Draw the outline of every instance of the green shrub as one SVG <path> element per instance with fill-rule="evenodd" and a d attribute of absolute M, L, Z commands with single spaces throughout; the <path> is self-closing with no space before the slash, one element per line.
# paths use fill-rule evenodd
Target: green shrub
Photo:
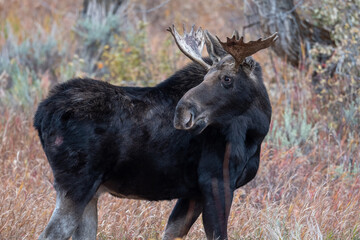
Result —
<path fill-rule="evenodd" d="M 94 11 L 92 11 L 86 15 L 79 18 L 73 28 L 74 33 L 77 37 L 77 55 L 87 63 L 82 66 L 81 70 L 89 75 L 102 75 L 101 69 L 96 66 L 103 52 L 104 46 L 113 46 L 116 42 L 115 36 L 120 35 L 124 29 L 124 16 L 110 11 L 108 12 L 101 8 L 93 8 Z M 126 30 L 130 30 L 129 26 Z"/>
<path fill-rule="evenodd" d="M 336 47 L 329 46 L 325 47 L 317 45 L 311 50 L 312 59 L 317 59 L 317 57 L 322 55 L 331 56 L 323 63 L 313 62 L 317 72 L 322 75 L 318 88 L 321 100 L 327 111 L 333 115 L 335 121 L 341 120 L 343 116 L 341 114 L 343 106 L 356 101 L 360 93 L 360 0 L 347 1 L 327 0 L 322 0 L 309 9 L 310 14 L 315 23 L 328 29 L 331 31 L 332 37 L 336 44 Z"/>
<path fill-rule="evenodd" d="M 6 43 L 2 48 L 0 54 L 0 74 L 8 76 L 6 80 L 8 82 L 6 88 L 3 89 L 5 96 L 3 103 L 8 106 L 19 106 L 25 108 L 34 104 L 35 99 L 39 99 L 41 96 L 43 91 L 40 80 L 47 71 L 52 78 L 48 81 L 57 82 L 55 74 L 56 69 L 60 64 L 65 54 L 64 50 L 59 50 L 58 43 L 55 37 L 57 31 L 56 24 L 53 25 L 50 33 L 46 33 L 43 29 L 39 27 L 37 32 L 20 43 L 13 33 L 9 23 L 6 28 Z"/>
<path fill-rule="evenodd" d="M 156 55 L 152 54 L 149 48 L 148 38 L 146 32 L 146 25 L 141 23 L 140 23 L 136 32 L 130 32 L 125 36 L 122 37 L 116 36 L 116 44 L 112 47 L 106 45 L 101 60 L 108 72 L 105 79 L 111 82 L 119 84 L 145 86 L 152 86 L 170 75 L 176 70 L 176 64 L 180 55 L 178 50 L 176 51 L 171 51 L 171 41 L 170 36 L 165 40 L 160 49 Z"/>
<path fill-rule="evenodd" d="M 273 123 L 272 128 L 267 137 L 267 141 L 279 148 L 283 148 L 300 147 L 314 143 L 317 141 L 317 126 L 307 120 L 307 113 L 305 109 L 302 110 L 296 113 L 288 106 L 286 106 L 283 114 L 281 120 L 274 119 Z"/>
<path fill-rule="evenodd" d="M 38 31 L 20 43 L 19 41 L 12 32 L 13 32 L 9 24 L 6 28 L 7 36 L 6 42 L 1 51 L 0 62 L 0 71 L 4 71 L 12 59 L 15 59 L 20 66 L 26 67 L 35 73 L 41 74 L 50 69 L 55 69 L 59 64 L 63 58 L 65 54 L 65 48 L 59 50 L 58 41 L 56 40 L 57 28 L 56 24 L 53 24 L 50 33 L 45 32 L 41 27 L 38 27 Z"/>
<path fill-rule="evenodd" d="M 27 68 L 22 68 L 18 65 L 16 61 L 12 61 L 8 67 L 6 73 L 8 78 L 10 82 L 10 89 L 6 90 L 2 102 L 5 105 L 0 107 L 10 106 L 15 108 L 19 107 L 23 110 L 33 106 L 35 102 L 41 98 L 42 94 L 42 90 L 40 86 L 40 81 L 37 77 L 35 73 Z"/>
<path fill-rule="evenodd" d="M 127 39 L 120 37 L 116 37 L 116 41 L 115 45 L 112 49 L 108 45 L 103 49 L 105 50 L 102 56 L 102 60 L 109 71 L 109 78 L 111 82 L 122 84 L 123 83 L 135 85 L 148 85 L 147 79 L 148 80 L 150 74 L 146 65 L 146 51 L 145 47 L 146 41 L 146 35 L 145 30 L 142 26 L 137 34 L 131 33 L 127 35 Z"/>

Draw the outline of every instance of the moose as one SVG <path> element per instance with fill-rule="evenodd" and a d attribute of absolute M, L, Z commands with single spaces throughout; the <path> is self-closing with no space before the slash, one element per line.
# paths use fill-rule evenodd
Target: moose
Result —
<path fill-rule="evenodd" d="M 192 28 L 180 35 L 173 25 L 167 29 L 172 34 L 178 47 L 193 62 L 154 87 L 125 87 L 115 86 L 103 81 L 88 79 L 73 79 L 55 86 L 50 92 L 48 97 L 39 104 L 34 119 L 34 126 L 37 130 L 43 148 L 54 175 L 54 187 L 56 191 L 56 206 L 48 224 L 38 239 L 96 239 L 97 231 L 97 201 L 100 194 L 106 192 L 117 197 L 153 201 L 178 199 L 168 220 L 163 239 L 183 238 L 201 213 L 207 239 L 227 239 L 227 224 L 234 191 L 254 178 L 259 166 L 261 144 L 269 129 L 272 109 L 267 92 L 263 82 L 261 66 L 250 56 L 255 53 L 272 45 L 277 38 L 277 33 L 263 39 L 246 43 L 236 30 L 225 43 L 206 30 Z M 210 57 L 204 58 L 200 55 L 205 44 Z"/>

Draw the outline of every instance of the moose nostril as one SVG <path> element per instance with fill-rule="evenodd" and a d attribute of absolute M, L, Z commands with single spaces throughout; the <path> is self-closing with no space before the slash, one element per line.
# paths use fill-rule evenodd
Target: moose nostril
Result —
<path fill-rule="evenodd" d="M 189 114 L 188 119 L 185 124 L 186 128 L 190 128 L 193 124 L 192 124 L 194 119 L 194 115 L 192 111 L 189 111 Z"/>

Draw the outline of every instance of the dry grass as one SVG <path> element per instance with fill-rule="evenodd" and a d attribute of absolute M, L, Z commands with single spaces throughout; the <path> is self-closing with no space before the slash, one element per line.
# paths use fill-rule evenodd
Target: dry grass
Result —
<path fill-rule="evenodd" d="M 231 239 L 360 239 L 360 153 L 358 125 L 354 126 L 348 123 L 342 112 L 333 111 L 330 102 L 326 104 L 313 91 L 310 81 L 311 71 L 305 73 L 294 69 L 277 59 L 271 65 L 265 51 L 254 56 L 264 67 L 264 78 L 268 88 L 274 111 L 272 128 L 263 146 L 260 168 L 256 178 L 246 186 L 236 191 L 229 220 L 229 235 Z M 36 133 L 32 126 L 32 116 L 35 108 L 26 112 L 8 108 L 1 109 L 0 123 L 0 239 L 36 239 L 45 226 L 55 205 L 55 192 L 52 186 L 52 174 Z M 105 194 L 99 200 L 99 239 L 160 239 L 167 220 L 175 201 L 153 202 L 117 199 Z M 176 1 L 172 1 L 156 15 L 149 15 L 149 21 L 160 26 L 149 27 L 148 31 L 155 34 L 151 37 L 151 43 L 161 43 L 164 32 L 159 31 L 174 21 L 196 22 L 204 26 L 210 26 L 211 31 L 229 34 L 228 27 L 224 27 L 230 18 L 221 18 L 222 14 L 234 14 L 238 6 L 231 1 L 227 1 L 228 5 L 215 4 L 211 6 L 210 1 L 196 2 L 196 6 L 190 5 L 195 1 L 184 1 L 180 11 L 174 11 L 178 6 Z M 71 0 L 49 5 L 46 12 L 40 2 L 48 1 L 34 1 L 33 6 L 27 1 L 12 1 L 8 8 L 0 1 L 1 16 L 24 29 L 34 28 L 28 13 L 38 11 L 44 14 L 37 21 L 42 24 L 51 16 L 57 21 L 80 4 L 73 5 Z M 186 239 L 205 239 L 200 217 Z M 299 130 L 301 123 L 306 123 L 310 130 Z M 28 8 L 18 8 L 19 2 L 24 2 Z M 348 109 L 348 103 L 343 102 L 342 109 Z M 277 69 L 278 75 L 274 75 L 273 67 Z M 212 11 L 217 7 L 222 7 L 219 11 Z M 25 18 L 17 18 L 21 13 Z M 360 109 L 356 105 L 358 117 Z M 189 11 L 193 7 L 198 11 Z M 71 17 L 66 21 L 72 22 Z M 290 116 L 286 115 L 291 110 Z"/>
<path fill-rule="evenodd" d="M 336 172 L 337 157 L 347 154 L 338 147 L 323 139 L 305 156 L 297 156 L 298 149 L 294 148 L 283 150 L 273 148 L 266 142 L 263 147 L 261 167 L 255 180 L 236 192 L 229 221 L 229 231 L 231 239 L 359 239 L 359 231 L 360 173 L 352 174 L 348 171 Z M 0 135 L 1 139 L 0 156 L 1 185 L 0 190 L 0 239 L 33 239 L 37 237 L 48 221 L 55 204 L 55 193 L 52 187 L 52 174 L 28 115 L 6 111 L 1 117 Z M 99 204 L 99 239 L 159 239 L 164 228 L 174 202 L 151 202 L 131 200 L 121 200 L 107 195 L 101 197 Z M 188 239 L 200 239 L 204 237 L 201 221 L 198 220 L 191 230 Z"/>

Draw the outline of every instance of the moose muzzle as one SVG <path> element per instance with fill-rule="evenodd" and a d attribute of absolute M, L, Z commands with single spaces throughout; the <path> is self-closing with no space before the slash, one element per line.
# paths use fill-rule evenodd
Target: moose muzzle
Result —
<path fill-rule="evenodd" d="M 182 100 L 180 100 L 177 106 L 175 111 L 174 122 L 174 126 L 176 129 L 183 130 L 190 130 L 192 133 L 197 134 L 201 133 L 206 127 L 208 125 L 207 123 L 207 119 L 206 114 L 199 113 L 194 105 L 186 101 Z"/>

